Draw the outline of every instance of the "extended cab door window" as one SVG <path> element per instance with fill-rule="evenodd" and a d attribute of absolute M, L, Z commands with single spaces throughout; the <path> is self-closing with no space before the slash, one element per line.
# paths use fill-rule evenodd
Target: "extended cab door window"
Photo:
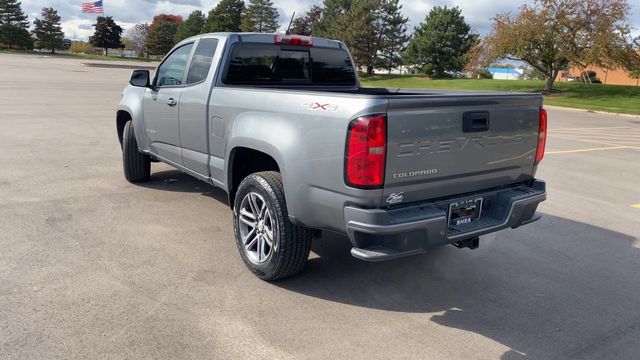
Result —
<path fill-rule="evenodd" d="M 182 86 L 186 68 L 192 48 L 193 43 L 189 43 L 177 49 L 172 53 L 165 60 L 160 66 L 157 72 L 155 85 L 160 87 L 167 86 Z"/>
<path fill-rule="evenodd" d="M 198 83 L 205 80 L 209 74 L 216 48 L 218 44 L 218 40 L 213 38 L 204 38 L 199 41 L 194 53 L 189 69 L 186 82 L 186 85 L 190 85 Z"/>

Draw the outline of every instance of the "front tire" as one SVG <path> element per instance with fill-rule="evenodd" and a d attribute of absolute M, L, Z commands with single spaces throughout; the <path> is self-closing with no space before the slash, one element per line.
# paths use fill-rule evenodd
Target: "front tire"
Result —
<path fill-rule="evenodd" d="M 150 177 L 150 157 L 139 152 L 132 121 L 128 121 L 125 125 L 122 138 L 123 160 L 124 177 L 131 183 L 144 182 L 148 181 Z"/>
<path fill-rule="evenodd" d="M 251 174 L 244 179 L 239 186 L 234 203 L 234 233 L 237 246 L 245 264 L 255 275 L 264 280 L 271 281 L 284 278 L 300 272 L 308 260 L 312 239 L 312 232 L 308 229 L 291 223 L 288 216 L 281 177 L 278 172 L 269 171 Z"/>

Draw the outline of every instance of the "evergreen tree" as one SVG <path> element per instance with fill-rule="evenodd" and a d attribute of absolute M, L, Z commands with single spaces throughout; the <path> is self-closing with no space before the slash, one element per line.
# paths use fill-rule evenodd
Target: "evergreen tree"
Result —
<path fill-rule="evenodd" d="M 450 8 L 437 6 L 430 11 L 423 23 L 416 27 L 414 34 L 403 54 L 403 63 L 408 64 L 416 64 L 428 76 L 439 78 L 446 77 L 449 73 L 463 70 L 467 61 L 467 54 L 477 39 L 477 35 L 471 32 L 471 28 L 466 22 L 458 7 Z"/>
<path fill-rule="evenodd" d="M 308 36 L 313 34 L 313 24 L 317 23 L 322 16 L 323 8 L 317 5 L 313 5 L 306 13 L 303 17 L 295 18 L 289 31 L 290 34 L 304 35 Z"/>
<path fill-rule="evenodd" d="M 341 40 L 349 47 L 357 65 L 365 68 L 367 74 L 373 74 L 374 68 L 379 67 L 390 69 L 400 64 L 400 53 L 403 49 L 408 39 L 406 32 L 408 19 L 401 14 L 401 7 L 396 0 L 325 0 L 321 16 L 314 21 L 312 29 L 314 35 Z"/>
<path fill-rule="evenodd" d="M 250 0 L 249 4 L 244 13 L 241 24 L 241 30 L 247 32 L 258 32 L 271 33 L 277 31 L 279 27 L 278 20 L 279 16 L 279 12 L 274 6 L 272 0 Z"/>
<path fill-rule="evenodd" d="M 177 43 L 182 40 L 189 37 L 203 33 L 203 28 L 206 20 L 204 14 L 199 10 L 195 10 L 189 15 L 185 21 L 178 25 L 174 38 L 174 42 Z"/>
<path fill-rule="evenodd" d="M 409 38 L 407 34 L 407 26 L 408 18 L 403 16 L 401 12 L 402 5 L 399 5 L 399 0 L 383 0 L 382 4 L 379 28 L 379 42 L 380 48 L 377 56 L 378 60 L 376 66 L 382 68 L 390 70 L 401 65 L 401 53 L 404 49 Z"/>
<path fill-rule="evenodd" d="M 124 46 L 121 41 L 121 37 L 123 30 L 119 25 L 117 25 L 111 16 L 98 16 L 94 25 L 95 29 L 94 35 L 90 39 L 91 44 L 96 47 L 103 48 L 105 52 L 105 55 L 108 55 L 108 48 L 123 48 Z"/>
<path fill-rule="evenodd" d="M 315 36 L 338 39 L 344 30 L 336 26 L 339 19 L 348 12 L 352 4 L 352 0 L 324 0 L 322 14 L 312 25 L 312 31 Z"/>
<path fill-rule="evenodd" d="M 3 43 L 9 46 L 10 48 L 16 46 L 24 48 L 31 49 L 33 45 L 33 41 L 28 30 L 29 26 L 28 16 L 22 11 L 21 2 L 17 0 L 0 0 L 0 43 Z"/>
<path fill-rule="evenodd" d="M 350 9 L 345 13 L 339 16 L 335 22 L 330 28 L 334 38 L 344 41 L 349 48 L 352 55 L 357 65 L 365 67 L 366 74 L 372 74 L 379 46 L 379 38 L 376 23 L 379 18 L 380 0 L 353 0 Z"/>
<path fill-rule="evenodd" d="M 46 7 L 42 9 L 42 19 L 35 19 L 34 24 L 35 27 L 33 33 L 38 46 L 42 48 L 43 47 L 49 49 L 51 53 L 55 53 L 55 50 L 64 48 L 64 33 L 61 27 L 61 18 L 58 14 L 57 10 L 51 7 Z"/>
<path fill-rule="evenodd" d="M 244 2 L 241 0 L 221 0 L 208 14 L 204 28 L 204 32 L 236 32 L 241 31 L 241 24 L 243 11 L 245 10 Z"/>

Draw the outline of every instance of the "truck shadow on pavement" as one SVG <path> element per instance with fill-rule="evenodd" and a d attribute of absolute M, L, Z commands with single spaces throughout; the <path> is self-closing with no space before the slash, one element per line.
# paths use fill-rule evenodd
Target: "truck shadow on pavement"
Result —
<path fill-rule="evenodd" d="M 503 354 L 502 359 L 537 358 L 593 358 L 640 358 L 640 240 L 628 235 L 546 214 L 539 222 L 517 229 L 483 237 L 478 250 L 459 250 L 452 247 L 437 248 L 428 254 L 384 263 L 366 263 L 350 257 L 348 240 L 332 235 L 326 236 L 314 244 L 312 257 L 302 274 L 273 284 L 305 295 L 360 307 L 407 313 L 434 313 L 430 319 L 440 325 L 473 332 L 492 339 L 513 349 Z"/>
<path fill-rule="evenodd" d="M 479 250 L 458 250 L 451 246 L 436 248 L 427 254 L 381 263 L 367 263 L 351 257 L 349 241 L 343 237 L 327 233 L 314 243 L 310 260 L 301 274 L 272 284 L 303 295 L 349 305 L 393 312 L 430 314 L 430 320 L 440 325 L 475 333 L 493 340 L 511 349 L 502 355 L 502 359 L 636 359 L 640 356 L 640 238 L 551 215 L 545 214 L 539 222 L 516 229 L 482 237 Z M 140 186 L 159 190 L 202 194 L 227 205 L 227 198 L 224 192 L 177 170 L 160 170 L 152 173 L 151 181 Z M 425 339 L 434 335 L 417 322 L 409 325 L 404 331 L 422 331 Z"/>
<path fill-rule="evenodd" d="M 198 193 L 212 198 L 226 205 L 228 204 L 228 199 L 226 193 L 221 189 L 197 179 L 177 169 L 152 171 L 150 180 L 147 182 L 137 184 L 146 188 L 164 191 L 168 191 L 190 193 Z"/>

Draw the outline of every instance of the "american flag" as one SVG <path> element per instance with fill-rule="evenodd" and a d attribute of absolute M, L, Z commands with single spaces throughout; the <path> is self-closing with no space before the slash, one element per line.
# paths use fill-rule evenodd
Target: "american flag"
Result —
<path fill-rule="evenodd" d="M 104 9 L 103 8 L 102 0 L 98 0 L 100 1 L 86 3 L 82 3 L 82 13 L 103 13 Z"/>

